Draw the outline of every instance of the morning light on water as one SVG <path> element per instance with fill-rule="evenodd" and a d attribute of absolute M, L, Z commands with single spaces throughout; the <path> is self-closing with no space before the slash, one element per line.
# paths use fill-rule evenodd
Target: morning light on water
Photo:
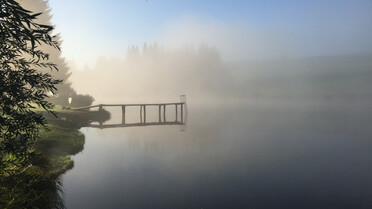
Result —
<path fill-rule="evenodd" d="M 145 0 L 0 0 L 0 208 L 9 209 L 49 208 L 66 209 L 258 209 L 372 209 L 372 2 L 365 0 L 253 0 L 249 1 Z"/>

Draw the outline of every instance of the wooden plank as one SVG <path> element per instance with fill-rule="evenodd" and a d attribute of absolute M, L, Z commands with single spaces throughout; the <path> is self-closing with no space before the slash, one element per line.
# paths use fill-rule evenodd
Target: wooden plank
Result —
<path fill-rule="evenodd" d="M 102 106 L 108 106 L 106 107 L 115 106 L 123 106 L 121 105 L 130 106 L 140 106 L 144 105 L 149 106 L 167 105 L 183 104 L 185 103 L 180 102 L 178 103 L 158 103 L 142 104 L 102 104 Z M 99 106 L 98 104 L 97 106 Z"/>
<path fill-rule="evenodd" d="M 99 105 L 95 105 L 91 106 L 87 106 L 76 108 L 70 108 L 73 110 L 81 110 L 88 109 L 92 108 L 99 107 Z"/>
<path fill-rule="evenodd" d="M 148 123 L 139 123 L 115 124 L 90 124 L 84 127 L 101 128 L 101 129 L 106 128 L 112 128 L 129 127 L 152 126 L 170 125 L 185 125 L 184 123 L 178 122 L 165 122 L 159 123 L 155 122 L 152 122 Z"/>
<path fill-rule="evenodd" d="M 150 106 L 169 105 L 178 105 L 185 104 L 184 102 L 181 102 L 177 103 L 158 103 L 142 104 L 103 104 L 88 106 L 73 108 L 71 109 L 76 110 L 81 110 L 93 108 L 98 107 L 107 107 L 124 106 L 122 105 L 129 106 L 139 106 L 143 105 Z"/>

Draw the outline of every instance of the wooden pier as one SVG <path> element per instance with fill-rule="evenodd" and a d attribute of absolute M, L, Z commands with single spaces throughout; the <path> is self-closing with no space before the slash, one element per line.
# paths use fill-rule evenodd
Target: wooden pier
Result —
<path fill-rule="evenodd" d="M 97 108 L 102 111 L 104 107 L 121 107 L 122 112 L 121 117 L 122 115 L 122 120 L 121 124 L 104 124 L 100 121 L 99 124 L 91 124 L 87 127 L 104 128 L 129 127 L 140 126 L 168 125 L 185 125 L 187 121 L 187 112 L 186 97 L 182 95 L 181 98 L 181 102 L 173 103 L 161 103 L 139 104 L 102 104 L 90 106 L 75 108 L 71 108 L 74 110 L 88 110 L 92 108 Z M 140 120 L 139 123 L 126 123 L 126 115 L 127 107 L 139 107 L 139 116 Z M 147 122 L 147 110 L 150 106 L 154 107 L 158 107 L 158 122 Z M 167 119 L 167 115 L 166 112 L 167 108 L 172 106 L 176 107 L 175 108 L 175 119 Z"/>

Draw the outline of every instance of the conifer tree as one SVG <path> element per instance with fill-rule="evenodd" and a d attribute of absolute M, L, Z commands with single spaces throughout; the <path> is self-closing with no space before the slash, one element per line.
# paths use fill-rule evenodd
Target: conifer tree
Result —
<path fill-rule="evenodd" d="M 64 106 L 68 105 L 68 97 L 76 95 L 76 92 L 72 89 L 71 84 L 68 79 L 71 75 L 70 70 L 66 62 L 64 57 L 61 55 L 61 51 L 49 46 L 41 46 L 43 50 L 49 53 L 49 60 L 54 63 L 58 66 L 59 71 L 50 72 L 52 76 L 57 79 L 62 80 L 60 84 L 56 85 L 57 90 L 54 95 L 47 99 L 55 104 L 64 105 Z M 20 4 L 26 9 L 37 13 L 41 13 L 35 21 L 40 24 L 47 25 L 52 25 L 51 20 L 52 17 L 50 8 L 47 0 L 29 0 L 25 1 L 20 1 Z M 59 48 L 62 43 L 61 36 L 59 33 L 54 36 L 54 40 L 58 45 Z M 42 68 L 37 69 L 43 72 L 47 72 Z M 53 31 L 48 32 L 51 34 Z"/>

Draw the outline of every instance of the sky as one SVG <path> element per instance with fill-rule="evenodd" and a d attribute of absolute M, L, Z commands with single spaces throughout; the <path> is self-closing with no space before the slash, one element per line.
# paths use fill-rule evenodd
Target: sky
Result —
<path fill-rule="evenodd" d="M 212 1 L 208 0 L 107 0 L 49 0 L 49 4 L 52 10 L 52 21 L 56 28 L 56 33 L 61 33 L 63 41 L 62 47 L 63 55 L 66 59 L 76 62 L 81 66 L 94 64 L 96 59 L 101 56 L 111 56 L 124 57 L 128 46 L 135 45 L 141 46 L 145 43 L 157 43 L 166 48 L 174 48 L 192 45 L 196 47 L 201 44 L 213 46 L 220 51 L 222 59 L 229 61 L 292 58 L 314 56 L 372 52 L 372 1 L 368 0 L 216 0 Z"/>

